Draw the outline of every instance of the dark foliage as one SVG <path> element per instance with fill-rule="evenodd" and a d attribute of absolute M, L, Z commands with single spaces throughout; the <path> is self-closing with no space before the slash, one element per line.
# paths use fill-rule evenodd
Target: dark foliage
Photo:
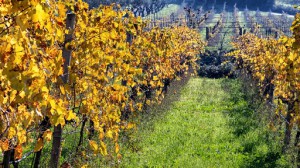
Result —
<path fill-rule="evenodd" d="M 141 16 L 143 17 L 152 13 L 155 13 L 162 9 L 167 3 L 163 0 L 121 0 L 87 0 L 90 6 L 90 8 L 95 8 L 99 6 L 100 5 L 109 5 L 113 3 L 119 4 L 124 8 L 126 8 L 132 11 L 135 15 L 136 16 Z"/>
<path fill-rule="evenodd" d="M 225 53 L 219 53 L 216 51 L 206 51 L 205 53 L 200 55 L 200 60 L 199 62 L 200 68 L 198 71 L 198 75 L 200 76 L 212 78 L 218 78 L 225 77 L 234 78 L 235 76 L 234 71 L 233 58 L 224 56 Z"/>

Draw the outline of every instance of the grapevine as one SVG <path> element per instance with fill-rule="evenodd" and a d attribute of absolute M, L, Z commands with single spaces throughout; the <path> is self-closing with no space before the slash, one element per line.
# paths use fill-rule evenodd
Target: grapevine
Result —
<path fill-rule="evenodd" d="M 292 37 L 283 36 L 278 39 L 268 39 L 260 38 L 252 34 L 247 34 L 238 38 L 233 44 L 236 49 L 237 50 L 229 54 L 237 57 L 238 67 L 243 69 L 254 78 L 261 91 L 268 101 L 269 102 L 276 105 L 276 115 L 280 116 L 283 115 L 286 122 L 286 126 L 284 140 L 283 151 L 286 151 L 291 141 L 291 132 L 294 125 L 299 129 L 300 119 L 299 115 L 300 113 L 299 103 L 300 85 L 299 75 L 300 67 L 300 61 L 299 56 L 300 52 L 299 41 L 300 23 L 299 21 L 300 15 L 297 14 L 291 28 L 293 35 Z"/>
<path fill-rule="evenodd" d="M 125 116 L 136 111 L 141 111 L 145 105 L 161 101 L 163 97 L 163 89 L 165 82 L 178 78 L 182 74 L 196 68 L 196 57 L 203 49 L 205 45 L 198 33 L 185 27 L 163 28 L 165 29 L 155 28 L 145 32 L 146 23 L 139 17 L 135 17 L 130 11 L 122 10 L 119 5 L 103 6 L 91 10 L 86 2 L 78 1 L 32 1 L 28 0 L 18 1 L 3 0 L 0 6 L 0 54 L 1 58 L 0 71 L 1 80 L 0 85 L 0 116 L 1 120 L 0 129 L 0 149 L 9 156 L 10 151 L 14 151 L 14 161 L 21 159 L 24 150 L 33 145 L 33 151 L 38 152 L 42 150 L 44 145 L 52 140 L 53 128 L 59 126 L 63 130 L 65 126 L 69 124 L 78 126 L 82 122 L 82 127 L 89 135 L 87 140 L 95 154 L 108 155 L 106 140 L 110 140 L 114 145 L 114 150 L 119 159 L 121 158 L 118 141 L 120 130 L 132 127 L 131 123 L 127 122 Z M 71 62 L 67 69 L 68 74 L 64 74 L 64 60 L 62 54 L 64 48 L 72 53 Z M 74 14 L 76 18 L 75 29 L 66 29 L 66 19 L 68 14 Z M 65 34 L 72 34 L 72 40 L 65 43 Z M 90 121 L 90 128 L 85 128 L 85 121 Z M 64 83 L 62 78 L 68 75 L 68 82 Z M 36 133 L 40 134 L 37 139 L 31 139 Z M 6 158 L 3 162 L 12 160 Z M 147 94 L 153 95 L 151 99 Z"/>

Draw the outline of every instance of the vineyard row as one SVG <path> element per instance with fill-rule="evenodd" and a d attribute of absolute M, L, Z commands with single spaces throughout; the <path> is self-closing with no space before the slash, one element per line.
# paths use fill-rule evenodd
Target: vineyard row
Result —
<path fill-rule="evenodd" d="M 22 162 L 24 152 L 26 157 L 33 152 L 34 156 L 33 167 L 39 167 L 40 163 L 48 160 L 50 168 L 57 168 L 60 164 L 60 154 L 66 149 L 62 142 L 65 129 L 81 127 L 73 149 L 68 149 L 68 153 L 80 154 L 84 159 L 86 153 L 114 156 L 117 160 L 121 159 L 119 140 L 119 134 L 123 131 L 134 127 L 134 123 L 129 120 L 146 107 L 162 100 L 170 82 L 195 69 L 197 56 L 203 49 L 205 44 L 201 39 L 199 33 L 184 26 L 161 29 L 155 26 L 151 30 L 145 31 L 147 24 L 139 17 L 135 17 L 133 13 L 122 9 L 118 5 L 102 6 L 90 10 L 87 3 L 80 1 L 57 1 L 53 0 L 43 1 L 3 1 L 0 10 L 0 57 L 0 79 L 0 149 L 4 154 L 2 166 L 8 168 L 11 163 L 16 167 L 20 164 L 31 163 L 27 161 Z M 51 156 L 41 152 L 52 140 Z M 85 143 L 89 143 L 89 149 L 85 148 Z M 73 165 L 78 167 L 83 165 Z"/>

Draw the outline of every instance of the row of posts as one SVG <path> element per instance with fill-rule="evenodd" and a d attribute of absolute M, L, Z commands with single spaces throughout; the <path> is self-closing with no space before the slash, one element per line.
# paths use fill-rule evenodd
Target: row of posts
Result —
<path fill-rule="evenodd" d="M 215 33 L 213 31 L 213 27 L 206 27 L 206 40 L 209 40 L 211 35 L 211 34 Z M 247 32 L 245 28 L 241 27 L 239 27 L 239 36 L 241 36 L 245 34 L 247 33 L 245 32 Z"/>
<path fill-rule="evenodd" d="M 265 31 L 265 35 L 268 36 L 275 36 L 273 37 L 277 39 L 278 37 L 279 39 L 279 35 L 278 31 L 272 30 L 272 28 L 267 28 Z M 209 40 L 211 36 L 211 34 L 215 33 L 213 31 L 213 27 L 206 27 L 206 40 Z M 239 36 L 241 36 L 245 34 L 246 34 L 247 30 L 245 29 L 247 28 L 239 27 Z"/>

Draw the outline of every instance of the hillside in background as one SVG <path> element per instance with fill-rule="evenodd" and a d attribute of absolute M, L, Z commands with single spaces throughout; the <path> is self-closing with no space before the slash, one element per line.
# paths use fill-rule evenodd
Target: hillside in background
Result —
<path fill-rule="evenodd" d="M 297 10 L 292 6 L 296 5 L 300 5 L 300 1 L 298 0 L 275 0 L 274 6 L 273 7 L 274 11 L 281 11 L 279 10 L 287 11 L 292 13 L 296 13 L 297 11 Z M 298 9 L 298 13 L 299 11 Z"/>
<path fill-rule="evenodd" d="M 160 6 L 166 4 L 178 4 L 191 7 L 198 8 L 203 7 L 203 9 L 208 10 L 214 7 L 218 12 L 222 11 L 225 1 L 229 10 L 236 4 L 239 9 L 243 9 L 247 7 L 247 8 L 251 10 L 255 10 L 259 9 L 263 11 L 270 11 L 270 10 L 274 12 L 281 13 L 283 11 L 290 14 L 294 14 L 298 11 L 292 6 L 296 5 L 300 5 L 300 4 L 299 0 L 141 0 L 137 1 L 133 0 L 86 0 L 90 5 L 90 7 L 96 7 L 102 4 L 118 3 L 122 5 L 123 6 L 132 6 L 136 7 L 141 6 L 151 6 L 151 4 L 154 4 L 154 6 Z"/>
<path fill-rule="evenodd" d="M 185 3 L 191 6 L 195 6 L 199 7 L 202 6 L 206 9 L 210 9 L 213 5 L 219 11 L 223 9 L 224 1 L 228 7 L 232 7 L 236 4 L 238 8 L 243 9 L 247 7 L 248 9 L 253 10 L 259 9 L 263 11 L 268 11 L 272 10 L 272 11 L 280 13 L 283 11 L 290 14 L 294 14 L 298 11 L 292 6 L 300 4 L 299 0 L 212 0 L 214 1 L 206 0 L 198 0 L 200 1 L 192 0 L 185 0 Z"/>

